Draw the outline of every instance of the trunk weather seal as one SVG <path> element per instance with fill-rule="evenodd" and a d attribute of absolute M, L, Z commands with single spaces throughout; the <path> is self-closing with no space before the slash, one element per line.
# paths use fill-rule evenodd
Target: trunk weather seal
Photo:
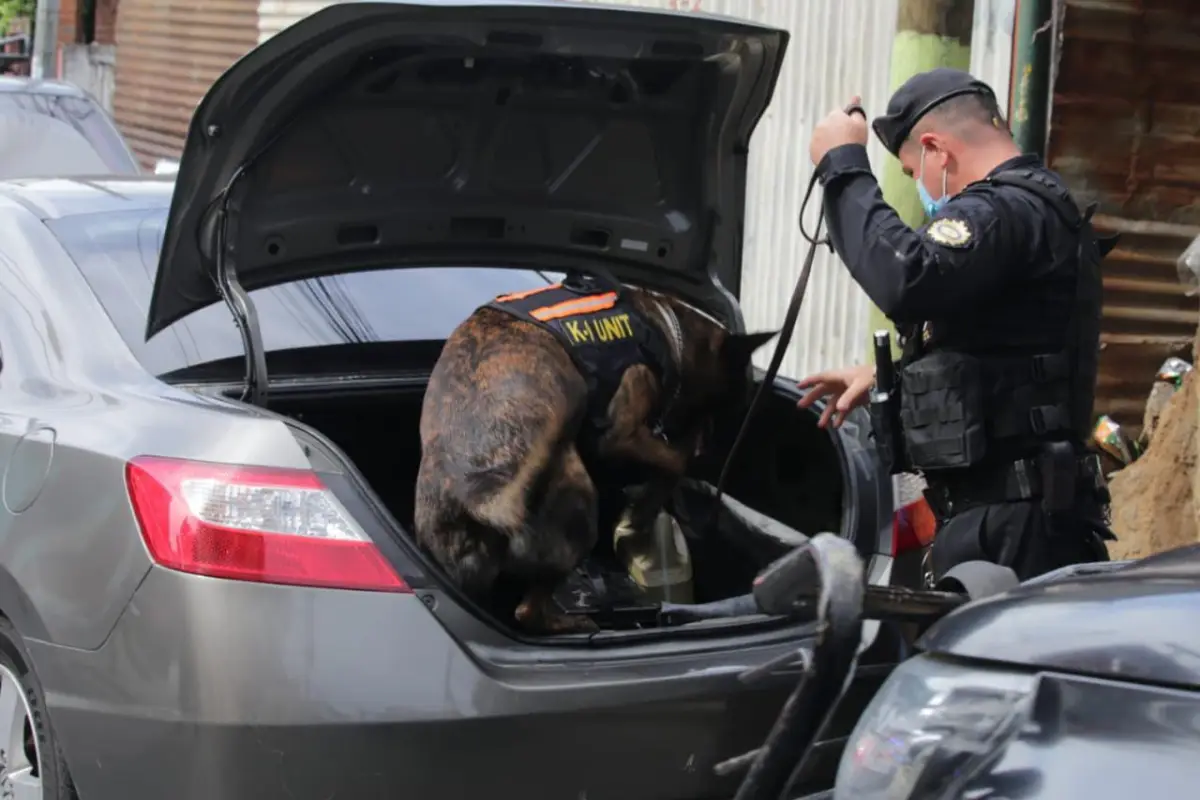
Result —
<path fill-rule="evenodd" d="M 233 190 L 248 168 L 248 162 L 238 168 L 218 197 L 219 206 L 216 220 L 214 258 L 215 266 L 214 283 L 234 318 L 243 342 L 246 369 L 241 400 L 260 408 L 266 408 L 269 381 L 266 360 L 266 351 L 256 307 L 249 294 L 240 283 L 231 255 L 235 248 L 229 244 L 229 230 L 231 223 L 231 205 Z"/>
<path fill-rule="evenodd" d="M 208 215 L 212 213 L 212 205 L 220 205 L 216 212 L 213 255 L 215 272 L 212 277 L 220 295 L 230 310 L 241 335 L 245 350 L 246 372 L 241 400 L 259 408 L 266 408 L 269 389 L 269 378 L 266 360 L 266 351 L 256 307 L 249 294 L 239 281 L 231 256 L 236 250 L 236 245 L 230 244 L 229 230 L 235 218 L 230 211 L 237 212 L 238 206 L 233 202 L 233 191 L 257 160 L 274 146 L 288 129 L 293 119 L 285 120 L 258 150 L 254 152 L 239 165 L 221 191 L 213 200 L 203 215 L 196 236 L 200 239 Z M 210 139 L 218 138 L 224 132 L 221 125 L 213 123 L 206 127 L 204 133 Z M 205 249 L 201 241 L 198 249 L 203 253 Z"/>

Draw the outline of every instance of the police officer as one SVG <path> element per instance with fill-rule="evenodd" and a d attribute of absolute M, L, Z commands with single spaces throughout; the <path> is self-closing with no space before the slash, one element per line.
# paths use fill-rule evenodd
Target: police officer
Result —
<path fill-rule="evenodd" d="M 886 448 L 894 472 L 918 470 L 929 484 L 925 494 L 940 523 L 930 555 L 933 580 L 958 563 L 979 558 L 1012 567 L 1022 579 L 1073 563 L 1108 560 L 1107 493 L 1098 461 L 1085 450 L 1091 426 L 1098 354 L 1101 293 L 1099 262 L 1116 240 L 1098 240 L 1090 224 L 1091 208 L 1081 214 L 1057 175 L 1015 146 L 990 87 L 962 71 L 940 68 L 912 77 L 892 96 L 885 115 L 872 121 L 874 132 L 915 183 L 929 221 L 919 230 L 910 229 L 884 200 L 867 158 L 867 125 L 862 115 L 835 110 L 816 126 L 809 151 L 823 186 L 830 241 L 857 283 L 898 328 L 904 353 L 898 365 L 899 394 L 892 411 L 898 436 Z M 874 380 L 873 366 L 828 371 L 803 380 L 801 407 L 829 397 L 820 424 L 840 425 L 848 411 L 866 402 Z"/>

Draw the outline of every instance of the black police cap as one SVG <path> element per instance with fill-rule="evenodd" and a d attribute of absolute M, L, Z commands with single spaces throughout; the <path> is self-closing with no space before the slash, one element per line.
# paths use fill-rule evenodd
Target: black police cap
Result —
<path fill-rule="evenodd" d="M 889 102 L 886 114 L 875 119 L 872 124 L 873 129 L 887 150 L 894 155 L 898 155 L 900 148 L 920 119 L 938 105 L 952 98 L 968 94 L 984 95 L 994 105 L 995 97 L 993 90 L 985 83 L 976 79 L 967 72 L 943 67 L 918 74 L 907 80 L 893 95 Z"/>

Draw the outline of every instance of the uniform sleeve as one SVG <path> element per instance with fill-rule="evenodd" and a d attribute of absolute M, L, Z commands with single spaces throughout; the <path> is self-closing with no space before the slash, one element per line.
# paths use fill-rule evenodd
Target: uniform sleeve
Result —
<path fill-rule="evenodd" d="M 964 308 L 979 304 L 1020 273 L 1026 261 L 1018 226 L 997 212 L 996 198 L 981 190 L 954 197 L 926 227 L 914 232 L 883 199 L 879 185 L 871 171 L 864 146 L 848 145 L 831 150 L 817 167 L 824 189 L 827 224 L 831 243 L 857 282 L 883 313 L 896 323 L 909 324 L 963 312 Z"/>

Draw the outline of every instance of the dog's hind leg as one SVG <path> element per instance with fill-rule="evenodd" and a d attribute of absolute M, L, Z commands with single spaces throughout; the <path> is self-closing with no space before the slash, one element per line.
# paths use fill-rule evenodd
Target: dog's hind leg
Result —
<path fill-rule="evenodd" d="M 515 613 L 516 620 L 526 630 L 541 633 L 594 632 L 599 628 L 587 616 L 566 614 L 554 601 L 553 594 L 558 587 L 587 556 L 597 542 L 597 500 L 595 487 L 575 448 L 570 446 L 564 449 L 561 459 L 548 465 L 554 472 L 547 482 L 541 497 L 532 504 L 529 524 L 510 540 L 509 568 L 529 580 L 529 587 Z"/>
<path fill-rule="evenodd" d="M 447 548 L 446 554 L 439 560 L 450 578 L 458 586 L 474 601 L 483 604 L 490 603 L 492 592 L 500 572 L 500 566 L 505 558 L 506 543 L 497 533 L 466 519 L 461 529 L 443 531 L 440 535 Z"/>

